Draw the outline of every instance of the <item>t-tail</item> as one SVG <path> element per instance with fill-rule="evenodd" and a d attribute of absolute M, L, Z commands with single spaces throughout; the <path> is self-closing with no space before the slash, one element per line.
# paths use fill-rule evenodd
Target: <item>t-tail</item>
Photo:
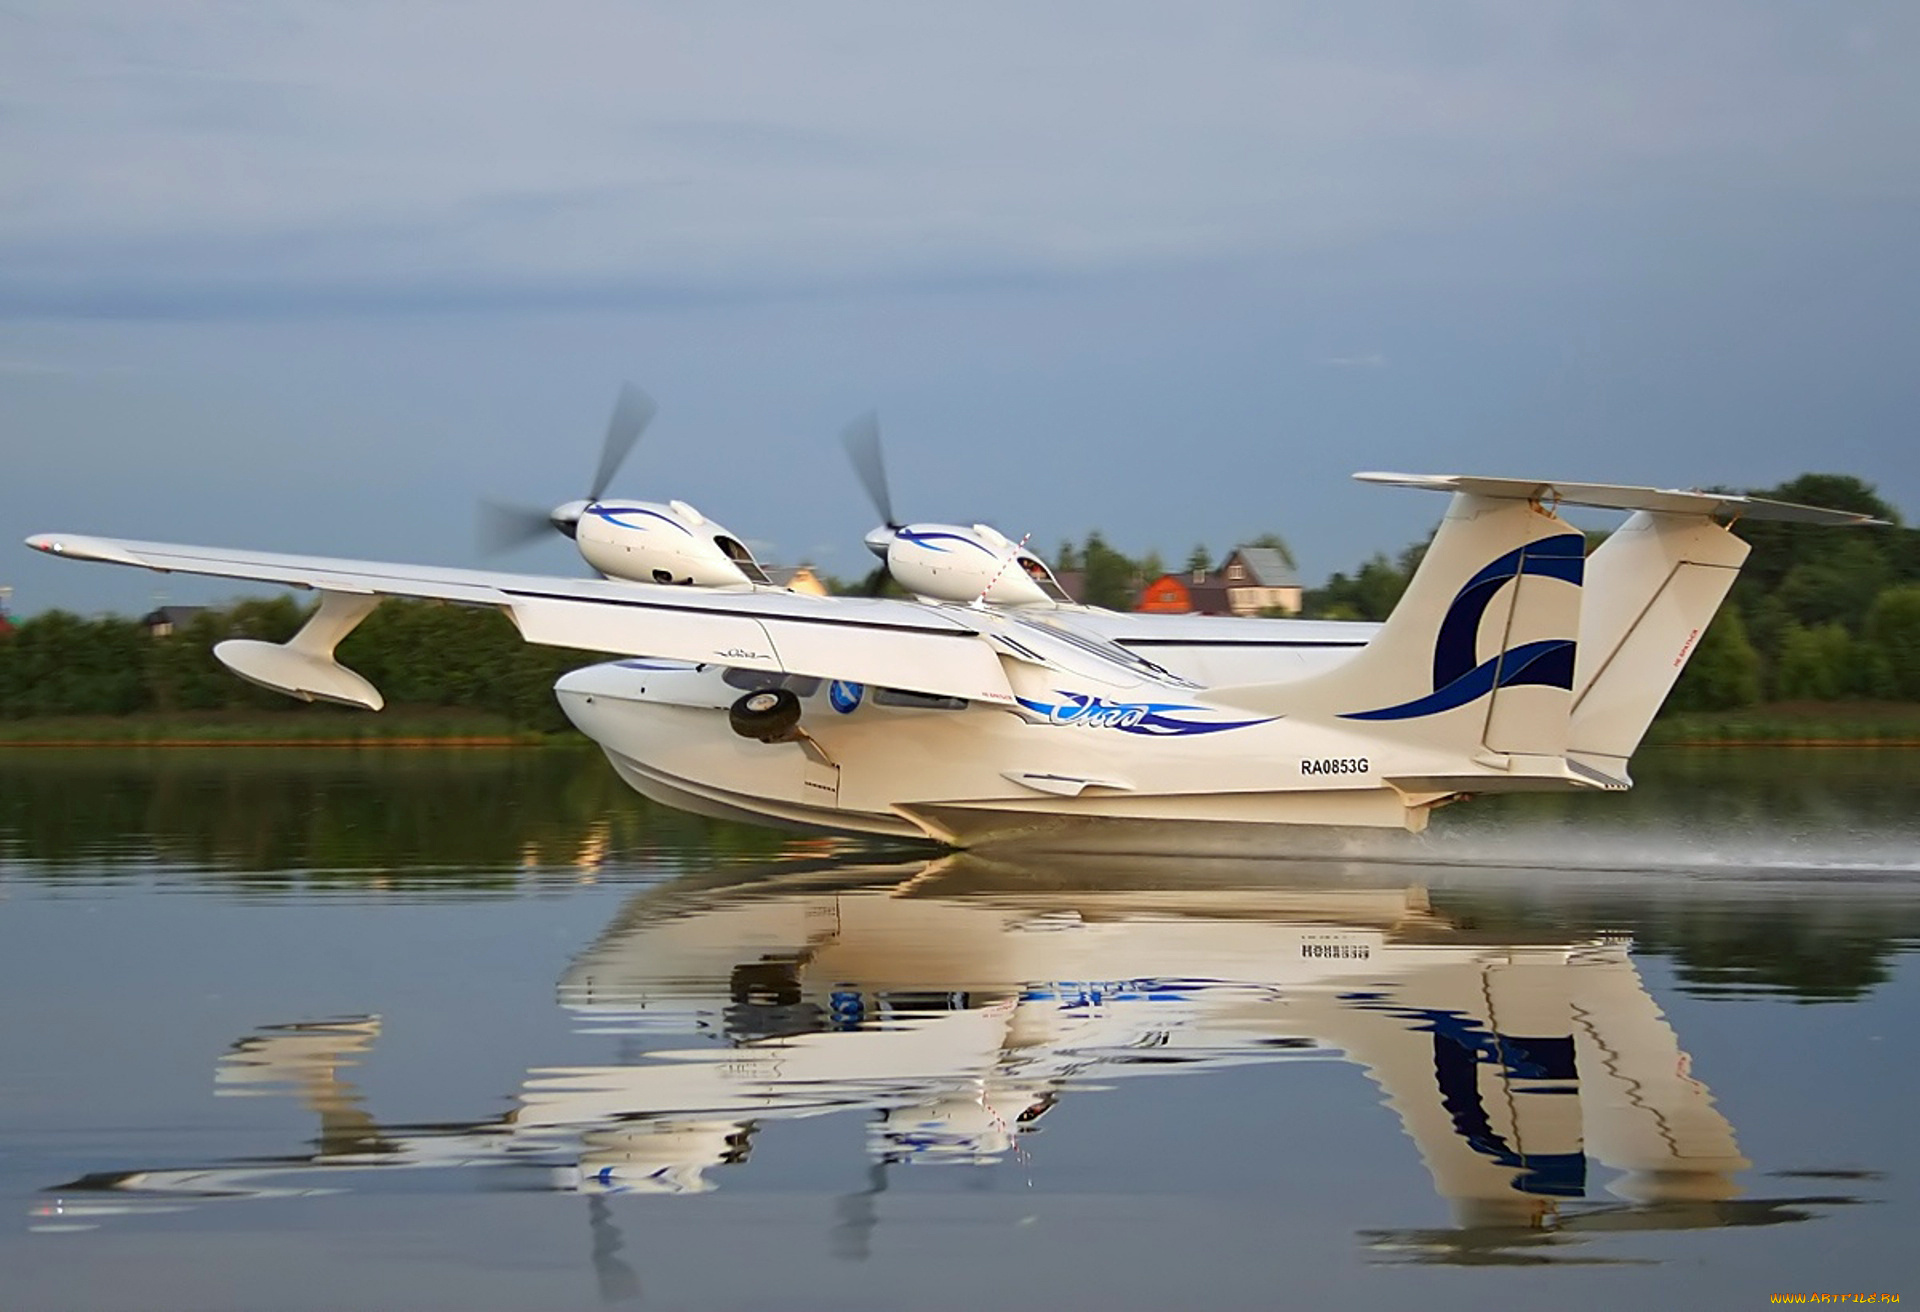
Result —
<path fill-rule="evenodd" d="M 1494 478 L 1361 473 L 1362 480 L 1453 492 L 1445 517 L 1399 604 L 1367 647 L 1335 669 L 1303 680 L 1214 690 L 1220 702 L 1370 739 L 1389 748 L 1391 781 L 1410 793 L 1566 786 L 1628 787 L 1627 763 L 1721 604 L 1750 548 L 1727 525 L 1741 517 L 1832 524 L 1880 523 L 1867 516 L 1726 494 Z M 1558 515 L 1564 504 L 1632 511 L 1626 523 L 1589 556 L 1584 535 Z"/>

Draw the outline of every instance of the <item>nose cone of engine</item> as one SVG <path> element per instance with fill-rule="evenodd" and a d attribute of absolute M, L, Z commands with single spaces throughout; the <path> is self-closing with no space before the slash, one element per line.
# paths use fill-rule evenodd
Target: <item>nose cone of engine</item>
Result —
<path fill-rule="evenodd" d="M 883 525 L 872 530 L 864 537 L 864 542 L 869 551 L 882 560 L 886 560 L 890 548 L 896 536 L 896 529 Z"/>
<path fill-rule="evenodd" d="M 585 514 L 591 503 L 583 500 L 577 500 L 566 503 L 555 508 L 550 512 L 549 519 L 555 528 L 570 538 L 575 537 L 580 518 Z"/>

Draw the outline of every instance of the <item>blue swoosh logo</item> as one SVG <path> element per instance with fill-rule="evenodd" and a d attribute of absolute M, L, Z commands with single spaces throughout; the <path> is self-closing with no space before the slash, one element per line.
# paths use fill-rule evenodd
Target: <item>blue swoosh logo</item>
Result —
<path fill-rule="evenodd" d="M 690 537 L 694 536 L 690 530 L 673 518 L 660 512 L 636 506 L 619 506 L 609 507 L 597 504 L 588 508 L 586 512 L 621 527 L 645 531 L 652 527 L 648 524 L 630 522 L 619 517 L 625 515 L 646 516 L 663 522 Z"/>
<path fill-rule="evenodd" d="M 1105 728 L 1138 735 L 1159 737 L 1209 734 L 1269 723 L 1274 717 L 1234 721 L 1211 721 L 1180 718 L 1179 712 L 1207 712 L 1208 708 L 1187 704 L 1161 703 L 1116 703 L 1096 696 L 1061 692 L 1064 702 L 1050 704 L 1025 698 L 1016 699 L 1021 706 L 1046 718 L 1050 724 L 1089 728 Z"/>
<path fill-rule="evenodd" d="M 1573 639 L 1549 639 L 1522 644 L 1481 662 L 1476 662 L 1478 633 L 1484 615 L 1501 588 L 1527 574 L 1558 579 L 1580 588 L 1584 578 L 1585 540 L 1579 533 L 1566 533 L 1530 542 L 1495 559 L 1464 583 L 1450 604 L 1436 635 L 1432 666 L 1433 692 L 1394 706 L 1343 714 L 1340 718 L 1375 721 L 1409 719 L 1455 709 L 1503 687 L 1534 685 L 1572 689 L 1576 644 Z"/>

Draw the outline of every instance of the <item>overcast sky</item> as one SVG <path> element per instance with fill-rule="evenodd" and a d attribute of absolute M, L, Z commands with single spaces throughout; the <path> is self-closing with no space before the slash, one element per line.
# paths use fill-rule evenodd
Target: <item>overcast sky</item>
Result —
<path fill-rule="evenodd" d="M 661 414 L 614 490 L 692 502 L 776 559 L 856 573 L 872 518 L 835 437 L 856 412 L 879 409 L 899 508 L 916 519 L 987 520 L 1045 550 L 1096 527 L 1131 552 L 1283 533 L 1311 582 L 1426 533 L 1439 499 L 1349 483 L 1357 468 L 1759 487 L 1811 468 L 1862 475 L 1911 516 L 1920 509 L 1920 203 L 1920 9 L 1909 1 L 1661 4 L 833 5 L 744 6 L 376 0 L 286 5 L 49 0 L 0 4 L 0 520 L 8 542 L 43 529 L 473 565 L 473 504 L 483 494 L 549 505 L 584 492 L 619 381 L 647 387 Z M 16 610 L 133 608 L 236 591 L 0 549 Z M 559 539 L 510 559 L 517 569 L 581 570 Z"/>

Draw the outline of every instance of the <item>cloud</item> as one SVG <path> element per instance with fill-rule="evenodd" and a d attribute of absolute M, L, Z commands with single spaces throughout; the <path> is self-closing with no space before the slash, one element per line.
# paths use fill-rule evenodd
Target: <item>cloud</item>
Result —
<path fill-rule="evenodd" d="M 1361 11 L 1250 3 L 1175 15 L 1150 4 L 893 10 L 834 4 L 736 14 L 599 0 L 543 10 L 497 0 L 263 9 L 76 1 L 11 20 L 0 62 L 0 265 L 19 271 L 5 293 L 13 315 L 167 307 L 242 313 L 262 298 L 385 300 L 541 299 L 595 283 L 728 294 L 952 276 L 1061 276 L 1299 251 L 1542 205 L 1609 204 L 1625 175 L 1665 170 L 1676 195 L 1753 180 L 1883 194 L 1913 182 L 1905 144 L 1920 124 L 1920 91 L 1908 76 L 1915 24 L 1904 9 L 1824 18 L 1793 8 L 1465 4 L 1440 16 L 1417 2 Z"/>

